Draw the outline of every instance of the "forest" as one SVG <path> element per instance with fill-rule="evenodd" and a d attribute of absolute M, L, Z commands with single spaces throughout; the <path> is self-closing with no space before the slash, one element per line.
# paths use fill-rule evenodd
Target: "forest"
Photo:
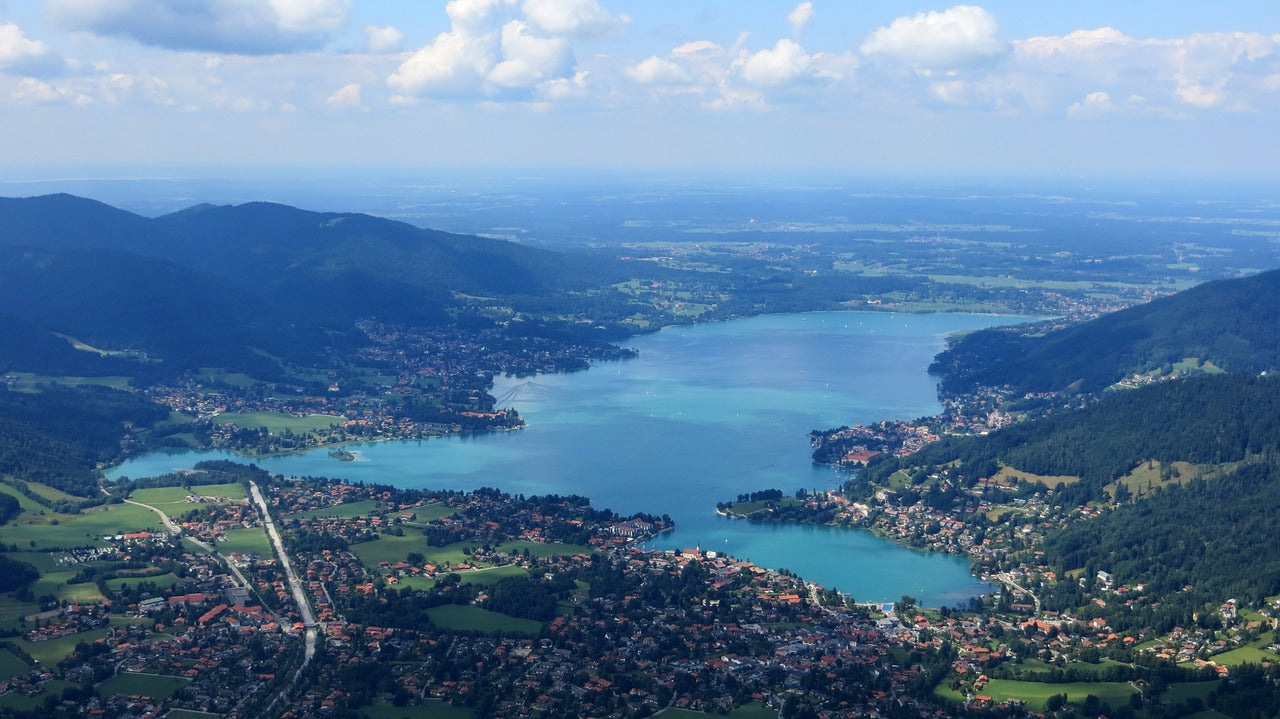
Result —
<path fill-rule="evenodd" d="M 918 477 L 950 465 L 950 475 L 972 487 L 980 478 L 994 476 L 1003 464 L 1035 475 L 1080 477 L 1079 481 L 1060 485 L 1053 493 L 1054 503 L 1074 505 L 1103 498 L 1104 487 L 1148 460 L 1215 465 L 1274 455 L 1280 444 L 1280 378 L 1219 375 L 1189 378 L 1109 393 L 1098 403 L 1077 411 L 1049 415 L 1036 421 L 1013 425 L 985 436 L 947 438 L 911 456 L 877 462 L 851 481 L 854 492 L 873 484 L 886 485 L 891 474 L 903 469 Z"/>
<path fill-rule="evenodd" d="M 1244 278 L 1214 281 L 1146 304 L 1108 314 L 1088 322 L 1055 329 L 1056 323 L 982 330 L 957 338 L 935 360 L 929 371 L 940 376 L 944 392 L 968 392 L 980 386 L 1009 386 L 1015 393 L 1064 391 L 1091 392 L 1102 390 L 1129 375 L 1151 372 L 1166 374 L 1178 363 L 1190 357 L 1228 372 L 1254 374 L 1280 368 L 1280 271 L 1270 271 Z"/>

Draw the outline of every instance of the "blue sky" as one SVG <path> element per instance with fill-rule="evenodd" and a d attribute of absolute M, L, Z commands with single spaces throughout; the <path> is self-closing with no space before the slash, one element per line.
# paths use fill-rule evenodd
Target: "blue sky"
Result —
<path fill-rule="evenodd" d="M 96 167 L 143 173 L 178 167 L 541 167 L 920 175 L 932 176 L 1149 177 L 1280 179 L 1280 4 L 1273 0 L 1034 3 L 1006 0 L 960 5 L 882 1 L 751 2 L 744 0 L 454 0 L 450 3 L 379 0 L 0 0 L 0 173 L 12 178 Z"/>

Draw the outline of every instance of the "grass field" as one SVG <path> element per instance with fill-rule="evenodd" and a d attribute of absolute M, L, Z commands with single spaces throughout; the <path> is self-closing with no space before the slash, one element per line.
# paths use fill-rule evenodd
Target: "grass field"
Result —
<path fill-rule="evenodd" d="M 1233 667 L 1247 662 L 1257 664 L 1264 662 L 1273 662 L 1280 661 L 1280 657 L 1274 653 L 1260 648 L 1249 646 L 1244 646 L 1210 657 L 1210 660 L 1222 665 Z"/>
<path fill-rule="evenodd" d="M 456 508 L 443 504 L 428 504 L 423 506 L 417 507 L 412 510 L 416 515 L 416 519 L 407 523 L 411 525 L 418 524 L 423 524 L 444 517 L 451 516 L 457 512 Z M 400 512 L 392 512 L 385 516 L 389 517 L 393 517 Z"/>
<path fill-rule="evenodd" d="M 7 484 L 0 483 L 0 492 L 12 496 L 17 500 L 22 511 L 21 517 L 28 514 L 37 514 L 48 511 L 46 508 L 34 500 L 21 493 L 17 488 Z"/>
<path fill-rule="evenodd" d="M 763 704 L 757 703 L 750 703 L 739 707 L 724 715 L 706 713 L 672 708 L 653 715 L 665 719 L 705 719 L 709 717 L 725 716 L 731 719 L 777 719 L 779 713 Z"/>
<path fill-rule="evenodd" d="M 418 531 L 411 528 L 404 530 L 404 536 L 383 535 L 377 540 L 352 545 L 349 549 L 368 567 L 374 568 L 382 561 L 393 563 L 406 559 L 409 552 L 418 552 L 427 555 L 429 548 L 426 543 L 425 537 Z"/>
<path fill-rule="evenodd" d="M 578 545 L 558 543 L 544 543 L 519 540 L 501 543 L 494 548 L 496 552 L 511 553 L 522 553 L 526 548 L 530 555 L 539 558 L 554 556 L 572 556 L 580 554 L 593 554 L 596 550 L 585 545 Z"/>
<path fill-rule="evenodd" d="M 254 552 L 265 559 L 274 555 L 265 529 L 259 527 L 251 527 L 225 531 L 226 541 L 218 543 L 216 547 L 219 553 L 225 556 L 235 552 L 245 553 Z"/>
<path fill-rule="evenodd" d="M 1222 680 L 1211 680 L 1209 681 L 1171 684 L 1159 697 L 1161 701 L 1172 703 L 1180 703 L 1194 697 L 1207 701 L 1209 695 L 1220 686 Z"/>
<path fill-rule="evenodd" d="M 20 627 L 23 617 L 36 613 L 40 611 L 40 604 L 32 602 L 20 602 L 10 594 L 0 594 L 0 629 L 15 629 Z"/>
<path fill-rule="evenodd" d="M 137 531 L 162 529 L 160 520 L 150 509 L 128 504 L 99 506 L 79 515 L 65 515 L 25 516 L 13 522 L 0 526 L 0 543 L 17 544 L 20 548 L 49 549 L 104 545 L 102 537 Z"/>
<path fill-rule="evenodd" d="M 243 486 L 236 482 L 187 488 L 181 487 L 170 487 L 137 489 L 130 494 L 130 500 L 156 508 L 172 518 L 178 517 L 194 509 L 207 506 L 205 502 L 196 502 L 188 501 L 189 496 L 201 497 L 215 504 L 232 503 L 245 499 L 247 495 Z"/>
<path fill-rule="evenodd" d="M 112 579 L 106 581 L 106 585 L 113 591 L 118 591 L 125 586 L 136 586 L 145 583 L 150 583 L 155 585 L 159 588 L 166 589 L 176 584 L 180 580 L 177 576 L 170 572 L 157 575 L 134 577 L 120 577 Z"/>
<path fill-rule="evenodd" d="M 96 385 L 121 390 L 128 390 L 132 388 L 130 378 L 123 376 L 108 376 L 92 377 L 39 375 L 28 372 L 17 372 L 13 373 L 17 378 L 16 387 L 20 389 L 33 387 L 39 384 L 74 386 Z"/>
<path fill-rule="evenodd" d="M 1100 700 L 1115 708 L 1126 705 L 1131 695 L 1138 691 L 1126 682 L 1098 682 L 1048 683 L 993 679 L 983 688 L 982 693 L 993 698 L 997 702 L 1013 699 L 1025 701 L 1032 711 L 1043 711 L 1045 702 L 1052 695 L 1065 693 L 1071 703 L 1081 703 L 1091 694 L 1097 696 Z"/>
<path fill-rule="evenodd" d="M 92 643 L 99 638 L 107 636 L 110 630 L 106 626 L 88 631 L 40 642 L 31 642 L 22 637 L 9 640 L 43 665 L 52 666 L 73 653 L 76 645 L 80 642 Z"/>
<path fill-rule="evenodd" d="M 345 423 L 346 417 L 331 415 L 313 414 L 300 417 L 276 412 L 255 412 L 245 413 L 227 412 L 214 417 L 214 422 L 220 425 L 233 424 L 242 429 L 253 429 L 266 428 L 270 434 L 282 434 L 287 430 L 295 434 L 301 434 L 330 429 L 331 425 Z"/>
<path fill-rule="evenodd" d="M 286 515 L 287 518 L 294 519 L 335 518 L 350 518 L 367 516 L 378 508 L 378 502 L 370 499 L 350 502 L 329 507 L 305 511 Z"/>
<path fill-rule="evenodd" d="M 120 673 L 99 684 L 96 691 L 99 696 L 105 698 L 119 694 L 129 696 L 138 695 L 147 696 L 153 699 L 166 699 L 191 681 L 187 678 L 150 674 Z"/>
<path fill-rule="evenodd" d="M 26 484 L 28 489 L 39 497 L 49 502 L 69 500 L 72 501 L 82 499 L 58 489 L 42 484 L 35 482 L 27 482 Z"/>
<path fill-rule="evenodd" d="M 64 690 L 76 686 L 74 682 L 63 680 L 52 680 L 43 685 L 41 692 L 33 696 L 27 696 L 14 692 L 10 692 L 0 697 L 0 709 L 8 709 L 21 712 L 32 712 L 42 707 L 46 698 L 51 696 L 60 698 Z"/>
<path fill-rule="evenodd" d="M 7 649 L 2 649 L 0 652 L 0 681 L 7 681 L 28 671 L 31 667 L 22 659 Z"/>
<path fill-rule="evenodd" d="M 191 710 L 183 709 L 173 709 L 164 715 L 164 719 L 221 719 L 222 715 Z"/>
<path fill-rule="evenodd" d="M 544 624 L 538 621 L 512 617 L 480 608 L 472 605 L 455 605 L 449 604 L 428 609 L 428 614 L 434 623 L 442 628 L 460 631 L 475 631 L 487 633 L 497 633 L 501 632 L 537 635 L 542 631 Z"/>
<path fill-rule="evenodd" d="M 378 702 L 360 709 L 361 714 L 369 719 L 471 719 L 474 715 L 471 709 L 463 707 L 456 707 L 439 700 L 427 702 L 418 706 L 396 707 L 389 703 L 383 702 Z"/>
<path fill-rule="evenodd" d="M 1004 465 L 995 478 L 1007 480 L 1020 480 L 1044 485 L 1052 489 L 1065 484 L 1071 484 L 1080 480 L 1079 476 L 1043 476 L 1021 471 Z"/>

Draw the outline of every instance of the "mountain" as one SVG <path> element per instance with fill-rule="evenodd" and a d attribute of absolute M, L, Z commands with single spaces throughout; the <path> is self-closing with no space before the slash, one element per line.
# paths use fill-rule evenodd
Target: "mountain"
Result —
<path fill-rule="evenodd" d="M 930 372 L 940 375 L 943 390 L 964 392 L 979 386 L 1010 385 L 1017 393 L 1074 390 L 1085 392 L 1099 391 L 1130 375 L 1168 369 L 1190 357 L 1232 373 L 1257 373 L 1280 368 L 1280 271 L 1271 271 L 1248 277 L 1209 282 L 1185 291 L 1076 325 L 1039 335 L 1023 327 L 981 330 L 961 337 L 936 358 Z"/>
<path fill-rule="evenodd" d="M 252 203 L 236 206 L 200 205 L 153 220 L 70 194 L 0 200 L 0 306 L 6 315 L 0 322 L 18 328 L 25 342 L 0 345 L 0 369 L 50 370 L 99 370 L 133 375 L 155 369 L 69 355 L 56 335 L 67 335 L 97 347 L 136 350 L 174 370 L 206 366 L 234 368 L 266 379 L 281 369 L 272 356 L 301 363 L 312 361 L 327 346 L 354 346 L 364 339 L 353 323 L 363 317 L 420 325 L 450 323 L 472 296 L 512 306 L 561 302 L 578 309 L 591 300 L 578 291 L 612 281 L 609 265 L 498 240 L 426 230 L 403 223 L 354 213 L 316 213 L 273 203 Z M 20 351 L 24 343 L 40 352 Z"/>

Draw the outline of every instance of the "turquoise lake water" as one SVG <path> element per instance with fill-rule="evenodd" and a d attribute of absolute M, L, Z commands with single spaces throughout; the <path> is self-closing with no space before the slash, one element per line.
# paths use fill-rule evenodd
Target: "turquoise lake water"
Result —
<path fill-rule="evenodd" d="M 721 323 L 671 328 L 627 342 L 641 352 L 637 359 L 602 364 L 582 373 L 497 380 L 493 393 L 502 406 L 515 406 L 530 425 L 524 430 L 473 437 L 354 445 L 357 461 L 337 462 L 324 451 L 253 460 L 266 470 L 290 476 L 324 476 L 409 487 L 471 489 L 488 485 L 510 493 L 587 495 L 598 508 L 671 515 L 678 527 L 652 544 L 659 548 L 700 547 L 726 552 L 772 568 L 783 568 L 866 601 L 894 600 L 907 593 L 932 606 L 960 603 L 991 588 L 970 575 L 964 558 L 913 551 L 860 530 L 752 524 L 715 515 L 715 504 L 758 489 L 838 488 L 845 476 L 841 470 L 813 465 L 807 435 L 810 430 L 887 419 L 912 419 L 938 412 L 934 380 L 925 373 L 930 361 L 953 332 L 1013 322 L 1018 318 L 955 314 L 911 315 L 848 312 L 772 315 Z M 205 459 L 234 457 L 220 452 L 156 453 L 140 456 L 108 472 L 110 478 L 160 475 Z"/>

